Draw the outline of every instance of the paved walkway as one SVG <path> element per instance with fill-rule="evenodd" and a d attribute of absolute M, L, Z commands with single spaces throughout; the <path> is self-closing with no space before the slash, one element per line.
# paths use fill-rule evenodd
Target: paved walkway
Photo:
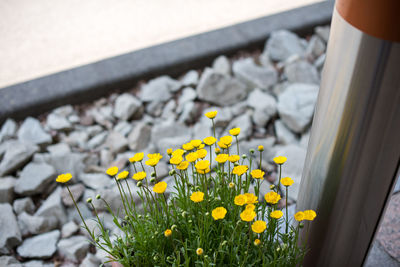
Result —
<path fill-rule="evenodd" d="M 17 83 L 125 53 L 142 48 L 227 26 L 248 20 L 322 1 L 323 0 L 251 0 L 247 1 L 237 0 L 202 0 L 155 0 L 151 1 L 139 0 L 121 0 L 117 1 L 103 0 L 68 0 L 0 0 L 0 88 Z"/>

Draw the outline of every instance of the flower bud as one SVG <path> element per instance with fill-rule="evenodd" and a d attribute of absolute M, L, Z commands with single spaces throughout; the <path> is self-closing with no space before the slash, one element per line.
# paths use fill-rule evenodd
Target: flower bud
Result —
<path fill-rule="evenodd" d="M 197 191 L 201 190 L 200 189 L 200 186 L 196 186 L 195 189 Z"/>
<path fill-rule="evenodd" d="M 156 177 L 156 173 L 154 171 L 152 172 L 151 173 L 151 177 Z"/>
<path fill-rule="evenodd" d="M 235 162 L 234 165 L 235 167 L 240 165 L 238 164 L 240 163 Z"/>
<path fill-rule="evenodd" d="M 99 238 L 97 236 L 95 239 L 95 242 L 99 242 Z"/>
<path fill-rule="evenodd" d="M 143 185 L 141 181 L 140 180 L 137 184 L 138 187 L 142 187 L 142 185 Z"/>
<path fill-rule="evenodd" d="M 142 217 L 142 215 L 139 214 L 138 217 L 140 220 Z"/>
<path fill-rule="evenodd" d="M 304 224 L 302 223 L 300 223 L 299 226 L 299 228 L 304 228 Z"/>
<path fill-rule="evenodd" d="M 173 170 L 171 170 L 169 171 L 169 175 L 172 176 L 176 174 L 176 172 L 174 168 Z"/>
<path fill-rule="evenodd" d="M 242 157 L 242 159 L 247 159 L 247 155 L 245 154 L 243 154 Z"/>
<path fill-rule="evenodd" d="M 97 194 L 96 197 L 96 199 L 101 199 L 101 195 L 99 194 Z"/>
<path fill-rule="evenodd" d="M 156 179 L 155 178 L 151 178 L 150 181 L 151 183 L 155 183 L 156 181 Z"/>
<path fill-rule="evenodd" d="M 92 203 L 92 198 L 89 198 L 85 201 L 88 203 Z"/>
<path fill-rule="evenodd" d="M 160 232 L 156 231 L 155 230 L 154 235 L 158 235 L 159 233 Z"/>
<path fill-rule="evenodd" d="M 182 213 L 182 217 L 185 217 L 189 214 L 185 211 L 183 212 Z"/>
<path fill-rule="evenodd" d="M 191 223 L 194 221 L 190 220 L 187 222 Z"/>
<path fill-rule="evenodd" d="M 128 234 L 128 239 L 132 239 L 132 235 L 130 234 Z"/>
<path fill-rule="evenodd" d="M 221 243 L 221 246 L 223 246 L 227 245 L 228 242 L 225 240 Z"/>
<path fill-rule="evenodd" d="M 232 182 L 229 183 L 229 188 L 234 188 L 235 186 L 236 185 Z"/>
<path fill-rule="evenodd" d="M 273 184 L 271 184 L 270 187 L 271 190 L 275 188 L 275 185 Z"/>
<path fill-rule="evenodd" d="M 126 219 L 126 221 L 130 218 L 126 215 L 124 218 L 125 221 Z"/>
<path fill-rule="evenodd" d="M 153 260 L 157 262 L 158 260 L 158 256 L 157 255 L 153 257 Z"/>
<path fill-rule="evenodd" d="M 171 230 L 174 231 L 177 229 L 177 224 L 176 226 L 175 224 L 171 226 Z"/>
<path fill-rule="evenodd" d="M 207 255 L 205 255 L 204 258 L 206 260 L 210 257 Z"/>
<path fill-rule="evenodd" d="M 258 151 L 262 152 L 263 150 L 264 152 L 264 147 L 261 145 L 258 146 Z"/>
<path fill-rule="evenodd" d="M 167 258 L 168 261 L 172 261 L 173 259 L 173 257 L 169 256 Z"/>
<path fill-rule="evenodd" d="M 205 216 L 209 216 L 209 214 L 211 213 L 207 212 L 206 211 Z"/>
<path fill-rule="evenodd" d="M 255 150 L 253 149 L 251 149 L 249 150 L 250 154 L 254 154 L 255 152 Z"/>

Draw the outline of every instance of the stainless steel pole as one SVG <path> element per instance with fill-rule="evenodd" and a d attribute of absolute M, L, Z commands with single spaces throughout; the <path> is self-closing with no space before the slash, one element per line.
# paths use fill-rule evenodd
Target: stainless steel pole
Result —
<path fill-rule="evenodd" d="M 372 242 L 398 174 L 400 162 L 400 17 L 400 1 L 382 0 L 361 1 L 357 0 L 337 0 L 333 16 L 330 37 L 318 100 L 312 128 L 297 206 L 297 210 L 313 209 L 317 211 L 317 218 L 302 230 L 301 239 L 306 240 L 306 230 L 309 226 L 308 242 L 310 249 L 304 261 L 304 266 L 333 267 L 362 266 Z"/>

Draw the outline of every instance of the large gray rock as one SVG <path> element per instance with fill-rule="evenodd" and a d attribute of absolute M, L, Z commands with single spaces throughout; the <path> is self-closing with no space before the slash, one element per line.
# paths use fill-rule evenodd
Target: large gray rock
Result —
<path fill-rule="evenodd" d="M 223 106 L 232 105 L 247 97 L 247 87 L 243 83 L 236 79 L 224 74 L 219 73 L 212 69 L 206 68 L 202 75 L 199 83 L 197 87 L 197 91 L 199 99 Z"/>
<path fill-rule="evenodd" d="M 297 133 L 302 133 L 310 123 L 314 112 L 315 105 L 317 98 L 319 89 L 317 85 L 307 84 L 291 84 L 278 98 L 278 111 L 281 118 L 283 122 L 289 128 L 293 131 Z"/>
<path fill-rule="evenodd" d="M 88 187 L 94 189 L 100 189 L 104 188 L 109 187 L 113 184 L 113 180 L 108 176 L 106 174 L 100 173 L 83 173 L 79 175 L 80 180 Z"/>
<path fill-rule="evenodd" d="M 127 148 L 128 146 L 128 142 L 126 138 L 120 133 L 115 131 L 111 131 L 108 135 L 106 140 L 105 143 L 105 147 L 110 149 L 113 153 L 117 153 L 121 152 Z"/>
<path fill-rule="evenodd" d="M 29 238 L 25 239 L 23 243 L 17 248 L 17 252 L 21 257 L 26 258 L 36 258 L 43 259 L 50 258 L 56 251 L 56 245 L 58 240 L 60 236 L 60 230 L 55 230 L 50 232 L 42 234 Z"/>
<path fill-rule="evenodd" d="M 294 184 L 289 187 L 289 197 L 294 200 L 297 201 L 300 186 L 301 178 L 305 160 L 307 150 L 304 148 L 298 145 L 291 144 L 286 146 L 277 146 L 276 149 L 275 157 L 279 156 L 283 156 L 287 157 L 287 160 L 282 167 L 282 177 L 289 177 L 294 180 Z"/>
<path fill-rule="evenodd" d="M 17 130 L 17 126 L 16 122 L 12 119 L 11 120 L 10 118 L 6 120 L 1 128 L 0 133 L 0 142 L 11 138 L 15 136 Z"/>
<path fill-rule="evenodd" d="M 298 139 L 296 135 L 287 128 L 281 120 L 276 120 L 274 123 L 276 137 L 277 137 L 278 142 L 285 145 L 285 144 L 296 143 L 298 142 Z"/>
<path fill-rule="evenodd" d="M 290 83 L 300 83 L 319 84 L 319 75 L 317 70 L 315 66 L 304 60 L 296 60 L 285 67 L 284 73 Z"/>
<path fill-rule="evenodd" d="M 276 114 L 277 108 L 276 109 L 277 104 L 275 98 L 267 93 L 262 92 L 259 88 L 251 92 L 247 100 L 247 106 L 254 108 L 254 112 L 252 117 L 255 124 L 261 127 L 265 127 L 269 120 Z"/>
<path fill-rule="evenodd" d="M 56 221 L 57 225 L 61 225 L 65 223 L 67 218 L 66 215 L 65 209 L 62 203 L 61 194 L 62 189 L 61 187 L 57 187 L 49 197 L 41 204 L 40 208 L 36 211 L 35 216 L 40 216 L 48 218 L 49 220 L 53 220 Z"/>
<path fill-rule="evenodd" d="M 0 227 L 1 231 L 0 238 L 0 254 L 9 254 L 10 250 L 21 243 L 21 235 L 20 230 L 18 227 L 17 220 L 13 212 L 11 205 L 7 203 L 3 203 L 5 204 L 0 204 Z"/>
<path fill-rule="evenodd" d="M 270 65 L 268 66 L 262 66 L 258 65 L 254 62 L 253 58 L 246 58 L 233 62 L 233 72 L 236 77 L 247 85 L 251 89 L 256 88 L 260 88 L 265 90 L 268 89 L 277 82 L 278 76 L 277 72 L 274 67 Z"/>
<path fill-rule="evenodd" d="M 29 234 L 33 234 L 33 235 L 47 232 L 56 228 L 57 227 L 56 222 L 55 220 L 48 220 L 47 218 L 39 216 L 32 216 L 25 212 L 22 212 L 18 217 L 18 224 L 22 235 L 25 236 Z"/>
<path fill-rule="evenodd" d="M 141 103 L 137 98 L 130 94 L 126 93 L 117 97 L 116 101 L 115 102 L 114 110 L 113 112 L 114 116 L 122 120 L 128 120 L 133 117 L 140 117 L 143 111 Z"/>
<path fill-rule="evenodd" d="M 29 197 L 24 197 L 26 198 L 17 199 L 13 202 L 13 206 L 14 212 L 18 215 L 22 213 L 23 212 L 30 214 L 34 213 L 35 209 L 35 206 L 31 198 Z"/>
<path fill-rule="evenodd" d="M 134 151 L 139 151 L 145 149 L 148 145 L 150 141 L 151 137 L 151 127 L 145 123 L 141 122 L 137 123 L 134 128 L 131 132 L 128 137 L 128 140 L 129 148 Z"/>
<path fill-rule="evenodd" d="M 72 125 L 69 120 L 65 117 L 61 115 L 59 115 L 55 113 L 52 113 L 48 115 L 46 125 L 51 129 L 58 131 L 66 130 L 70 130 L 72 127 Z"/>
<path fill-rule="evenodd" d="M 14 198 L 14 188 L 16 181 L 16 179 L 12 177 L 6 177 L 0 179 L 0 203 L 12 203 L 12 202 Z"/>
<path fill-rule="evenodd" d="M 18 139 L 22 142 L 38 145 L 46 145 L 51 143 L 52 139 L 51 135 L 44 131 L 44 130 L 41 124 L 38 120 L 31 117 L 29 117 L 24 120 L 18 131 Z"/>
<path fill-rule="evenodd" d="M 141 100 L 144 102 L 165 102 L 169 100 L 172 96 L 172 92 L 176 92 L 180 88 L 181 84 L 177 81 L 168 76 L 162 76 L 151 80 L 146 84 L 142 86 L 141 91 Z"/>
<path fill-rule="evenodd" d="M 32 155 L 38 151 L 38 147 L 30 144 L 25 144 L 20 142 L 14 141 L 10 141 L 8 146 L 5 150 L 4 154 L 3 159 L 0 164 L 0 177 L 10 174 L 18 169 L 24 165 L 28 161 L 31 159 Z"/>
<path fill-rule="evenodd" d="M 272 33 L 266 44 L 265 48 L 271 59 L 275 61 L 283 61 L 287 59 L 291 56 L 295 54 L 300 55 L 304 55 L 304 48 L 302 44 L 300 39 L 293 33 L 286 30 L 280 30 Z"/>
<path fill-rule="evenodd" d="M 47 187 L 50 183 L 55 181 L 56 174 L 55 170 L 51 165 L 44 163 L 30 163 L 23 169 L 19 178 L 16 183 L 15 188 L 15 192 L 21 195 L 25 195 L 26 196 L 38 194 L 46 191 Z"/>

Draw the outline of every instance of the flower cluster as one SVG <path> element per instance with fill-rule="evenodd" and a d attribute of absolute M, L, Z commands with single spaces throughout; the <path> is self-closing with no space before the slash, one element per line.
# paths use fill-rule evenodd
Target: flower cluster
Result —
<path fill-rule="evenodd" d="M 264 147 L 258 146 L 259 160 L 253 160 L 255 151 L 251 149 L 250 156 L 240 154 L 239 143 L 240 128 L 229 129 L 229 135 L 222 136 L 218 139 L 215 134 L 214 120 L 217 115 L 217 110 L 204 114 L 212 121 L 214 134 L 203 139 L 190 140 L 179 148 L 166 150 L 166 156 L 171 168 L 169 174 L 175 185 L 159 180 L 157 173 L 157 165 L 163 157 L 160 153 L 148 154 L 146 160 L 144 153 L 137 153 L 129 159 L 131 170 L 120 170 L 115 166 L 108 168 L 105 172 L 114 179 L 121 196 L 122 222 L 119 214 L 114 212 L 106 200 L 97 194 L 96 200 L 102 201 L 114 218 L 114 222 L 124 234 L 113 241 L 103 222 L 98 218 L 99 235 L 87 227 L 86 222 L 82 219 L 85 227 L 96 246 L 109 254 L 110 258 L 126 266 L 192 266 L 197 265 L 214 266 L 298 266 L 307 248 L 298 244 L 299 231 L 307 221 L 315 220 L 316 214 L 313 210 L 298 211 L 293 218 L 288 218 L 288 209 L 280 210 L 278 205 L 283 196 L 288 203 L 288 188 L 295 182 L 289 177 L 282 177 L 282 167 L 288 158 L 281 156 L 273 159 L 279 170 L 279 179 L 277 185 L 271 185 L 270 191 L 260 194 L 263 183 L 267 183 L 261 164 Z M 72 174 L 62 174 L 57 177 L 57 182 L 66 183 L 72 178 Z M 87 200 L 97 217 L 97 211 L 91 198 Z M 152 170 L 151 175 L 146 174 L 145 164 Z M 139 206 L 137 198 L 141 200 Z"/>

